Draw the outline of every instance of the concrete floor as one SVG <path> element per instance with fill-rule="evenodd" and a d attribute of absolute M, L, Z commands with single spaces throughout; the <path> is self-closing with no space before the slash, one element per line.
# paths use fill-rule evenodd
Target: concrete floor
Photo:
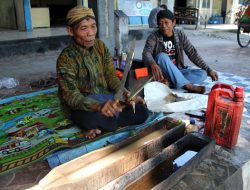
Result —
<path fill-rule="evenodd" d="M 230 73 L 241 76 L 249 77 L 250 64 L 250 47 L 246 48 L 240 48 L 237 43 L 236 34 L 235 32 L 230 32 L 222 30 L 207 29 L 205 30 L 185 30 L 186 33 L 191 42 L 194 44 L 200 54 L 208 64 L 214 69 L 221 72 L 225 72 Z M 60 52 L 60 50 L 56 51 L 47 51 L 43 53 L 34 53 L 26 55 L 22 55 L 0 58 L 0 77 L 12 77 L 22 81 L 30 81 L 37 78 L 44 77 L 55 74 L 55 68 L 56 60 Z M 141 55 L 145 41 L 146 40 L 141 40 L 136 42 L 135 58 L 141 59 Z M 33 37 L 43 34 L 43 30 L 38 30 L 37 33 L 33 34 Z M 61 34 L 66 34 L 62 28 L 54 30 Z M 16 37 L 19 34 L 23 38 L 25 37 L 23 33 L 16 33 L 12 37 Z M 53 34 L 57 32 L 45 31 L 44 34 L 45 35 Z M 186 59 L 186 63 L 189 65 L 190 61 Z M 9 38 L 11 39 L 11 32 Z"/>

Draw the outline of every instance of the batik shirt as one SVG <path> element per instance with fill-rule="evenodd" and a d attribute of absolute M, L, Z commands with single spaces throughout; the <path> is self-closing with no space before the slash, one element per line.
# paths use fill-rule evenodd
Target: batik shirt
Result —
<path fill-rule="evenodd" d="M 115 74 L 115 70 L 111 56 L 108 49 L 102 41 L 98 39 L 96 39 L 93 47 L 89 49 L 86 49 L 74 43 L 65 48 L 59 56 L 57 62 L 57 74 L 59 86 L 59 98 L 60 98 L 63 111 L 68 117 L 71 110 L 79 110 L 92 111 L 93 106 L 101 103 L 96 100 L 87 96 L 97 94 L 113 94 L 118 91 L 120 85 L 120 81 Z"/>

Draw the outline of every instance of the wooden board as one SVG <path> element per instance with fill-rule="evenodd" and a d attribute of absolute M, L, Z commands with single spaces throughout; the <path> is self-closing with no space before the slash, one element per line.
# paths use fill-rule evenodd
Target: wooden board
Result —
<path fill-rule="evenodd" d="M 166 121 L 162 121 L 148 129 L 147 135 L 143 133 L 134 139 L 128 139 L 128 141 L 115 145 L 109 146 L 81 157 L 63 165 L 53 169 L 47 176 L 40 181 L 38 185 L 31 189 L 75 189 L 87 189 L 91 190 L 98 189 L 127 172 L 134 168 L 148 159 L 159 153 L 163 148 L 165 146 L 172 143 L 184 135 L 185 124 L 181 124 L 169 130 L 161 128 L 166 125 Z"/>
<path fill-rule="evenodd" d="M 214 149 L 215 141 L 202 135 L 203 134 L 190 134 L 182 138 L 176 142 L 165 148 L 158 154 L 144 162 L 135 168 L 104 186 L 101 190 L 120 190 L 127 189 L 125 190 L 140 189 L 149 189 L 149 188 L 167 190 L 172 188 L 183 176 L 194 168 L 199 163 L 209 155 Z M 170 175 L 166 175 L 167 171 L 162 174 L 156 174 L 159 171 L 161 163 L 165 163 L 165 168 L 171 165 L 172 161 L 186 151 L 188 149 L 198 151 L 198 154 L 175 172 L 169 176 Z M 151 179 L 154 178 L 153 174 L 158 175 L 158 179 Z M 165 175 L 166 179 L 162 178 L 164 174 Z M 158 171 L 153 170 L 158 169 Z"/>

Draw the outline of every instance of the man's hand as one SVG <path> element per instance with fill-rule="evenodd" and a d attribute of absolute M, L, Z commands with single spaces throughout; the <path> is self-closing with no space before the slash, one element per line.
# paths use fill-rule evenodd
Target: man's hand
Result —
<path fill-rule="evenodd" d="M 212 70 L 212 71 L 209 72 L 208 75 L 209 76 L 211 77 L 212 81 L 217 81 L 218 80 L 218 76 L 217 72 L 216 72 Z"/>
<path fill-rule="evenodd" d="M 161 71 L 160 67 L 155 63 L 152 63 L 151 65 L 152 73 L 154 77 L 154 78 L 156 81 L 160 81 L 164 79 L 164 78 Z"/>
<path fill-rule="evenodd" d="M 122 106 L 120 106 L 119 102 L 116 102 L 112 100 L 108 100 L 108 101 L 104 103 L 100 106 L 98 111 L 99 111 L 104 115 L 108 117 L 114 117 L 116 113 L 117 112 L 121 112 L 122 110 Z"/>
<path fill-rule="evenodd" d="M 127 100 L 130 98 L 131 94 L 131 92 L 125 88 L 124 89 L 123 95 L 126 101 Z"/>
<path fill-rule="evenodd" d="M 136 96 L 134 102 L 135 100 L 136 105 L 137 103 L 140 104 L 145 104 L 145 103 L 144 99 L 140 96 Z"/>

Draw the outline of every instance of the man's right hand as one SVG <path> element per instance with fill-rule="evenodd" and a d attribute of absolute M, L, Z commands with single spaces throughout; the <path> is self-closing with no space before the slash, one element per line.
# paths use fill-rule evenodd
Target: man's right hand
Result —
<path fill-rule="evenodd" d="M 211 77 L 212 81 L 218 81 L 218 76 L 217 72 L 216 72 L 212 70 L 212 71 L 209 72 L 208 75 L 209 76 Z"/>
<path fill-rule="evenodd" d="M 114 117 L 116 113 L 116 112 L 120 112 L 122 111 L 122 107 L 118 104 L 120 103 L 112 100 L 109 100 L 107 101 L 101 105 L 99 111 L 104 115 L 108 117 Z"/>
<path fill-rule="evenodd" d="M 156 81 L 162 81 L 164 78 L 162 74 L 162 72 L 160 68 L 156 63 L 152 63 L 151 66 L 153 76 Z"/>

